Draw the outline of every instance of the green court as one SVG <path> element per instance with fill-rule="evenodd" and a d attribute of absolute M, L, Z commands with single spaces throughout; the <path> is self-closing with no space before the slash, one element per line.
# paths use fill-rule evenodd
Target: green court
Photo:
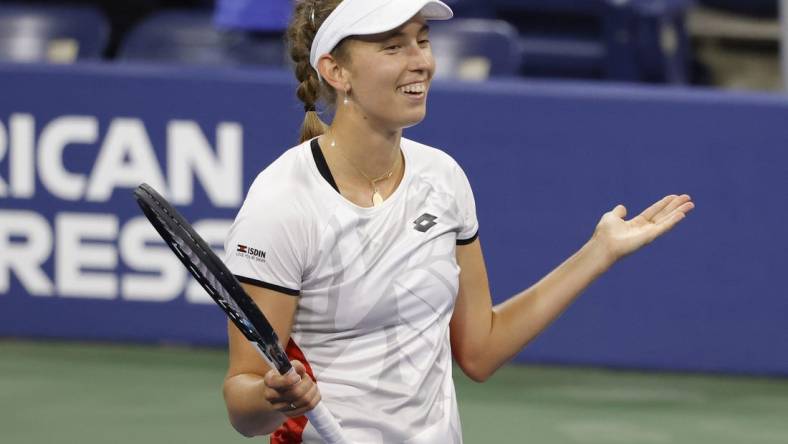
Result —
<path fill-rule="evenodd" d="M 473 383 L 454 370 L 466 443 L 630 443 L 703 443 L 726 444 L 788 443 L 788 379 L 627 372 L 584 368 L 531 366 L 508 366 L 484 384 Z M 226 364 L 225 350 L 184 348 L 0 341 L 0 442 L 7 444 L 78 443 L 189 443 L 239 443 L 251 441 L 235 433 L 227 422 L 220 387 Z"/>

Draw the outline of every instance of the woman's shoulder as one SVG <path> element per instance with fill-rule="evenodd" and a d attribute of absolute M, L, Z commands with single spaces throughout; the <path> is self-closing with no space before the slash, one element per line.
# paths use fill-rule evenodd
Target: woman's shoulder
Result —
<path fill-rule="evenodd" d="M 308 148 L 308 141 L 288 149 L 261 171 L 256 176 L 248 190 L 244 207 L 248 204 L 261 205 L 278 212 L 289 212 L 288 209 L 294 209 L 298 201 L 297 196 L 310 195 L 310 188 L 314 182 L 310 177 L 311 173 L 306 156 Z"/>
<path fill-rule="evenodd" d="M 249 194 L 258 192 L 263 194 L 282 193 L 291 193 L 310 185 L 310 171 L 306 154 L 308 154 L 308 141 L 286 150 L 272 162 L 260 171 L 254 179 L 249 190 Z"/>
<path fill-rule="evenodd" d="M 402 142 L 403 149 L 407 149 L 407 155 L 411 158 L 414 165 L 434 171 L 442 170 L 446 172 L 451 173 L 461 168 L 458 162 L 447 152 L 441 147 L 435 147 L 411 140 L 403 137 Z"/>
<path fill-rule="evenodd" d="M 300 175 L 304 173 L 305 159 L 305 148 L 308 148 L 308 141 L 298 145 L 288 148 L 273 161 L 262 169 L 255 178 L 255 182 L 260 181 L 269 181 L 285 179 L 297 179 Z M 292 180 L 288 180 L 287 183 L 296 183 Z"/>

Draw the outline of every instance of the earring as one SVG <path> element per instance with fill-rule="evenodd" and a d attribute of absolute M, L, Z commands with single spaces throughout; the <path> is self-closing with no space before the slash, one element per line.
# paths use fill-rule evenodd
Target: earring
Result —
<path fill-rule="evenodd" d="M 347 106 L 348 105 L 350 101 L 349 98 L 349 93 L 350 95 L 349 89 L 347 92 L 346 90 L 344 94 L 343 105 Z"/>

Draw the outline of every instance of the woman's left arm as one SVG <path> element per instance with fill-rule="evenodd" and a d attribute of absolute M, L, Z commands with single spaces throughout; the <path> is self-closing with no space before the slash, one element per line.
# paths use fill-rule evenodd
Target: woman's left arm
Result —
<path fill-rule="evenodd" d="M 670 195 L 657 202 L 633 219 L 625 221 L 626 209 L 621 204 L 603 216 L 590 240 L 578 251 L 534 285 L 493 308 L 480 241 L 457 247 L 457 260 L 461 269 L 459 291 L 450 327 L 452 351 L 455 359 L 465 374 L 475 381 L 484 381 L 532 340 L 563 312 L 579 294 L 618 260 L 649 243 L 675 226 L 695 206 L 688 195 Z"/>

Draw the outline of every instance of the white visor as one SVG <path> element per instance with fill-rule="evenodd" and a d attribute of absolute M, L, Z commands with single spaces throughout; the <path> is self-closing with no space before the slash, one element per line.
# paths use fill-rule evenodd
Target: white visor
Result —
<path fill-rule="evenodd" d="M 310 63 L 317 72 L 317 63 L 320 57 L 331 52 L 341 40 L 349 36 L 378 34 L 392 30 L 400 26 L 420 12 L 426 20 L 447 20 L 453 17 L 453 12 L 449 6 L 438 0 L 343 0 L 326 19 L 320 27 L 313 41 L 310 53 Z"/>

